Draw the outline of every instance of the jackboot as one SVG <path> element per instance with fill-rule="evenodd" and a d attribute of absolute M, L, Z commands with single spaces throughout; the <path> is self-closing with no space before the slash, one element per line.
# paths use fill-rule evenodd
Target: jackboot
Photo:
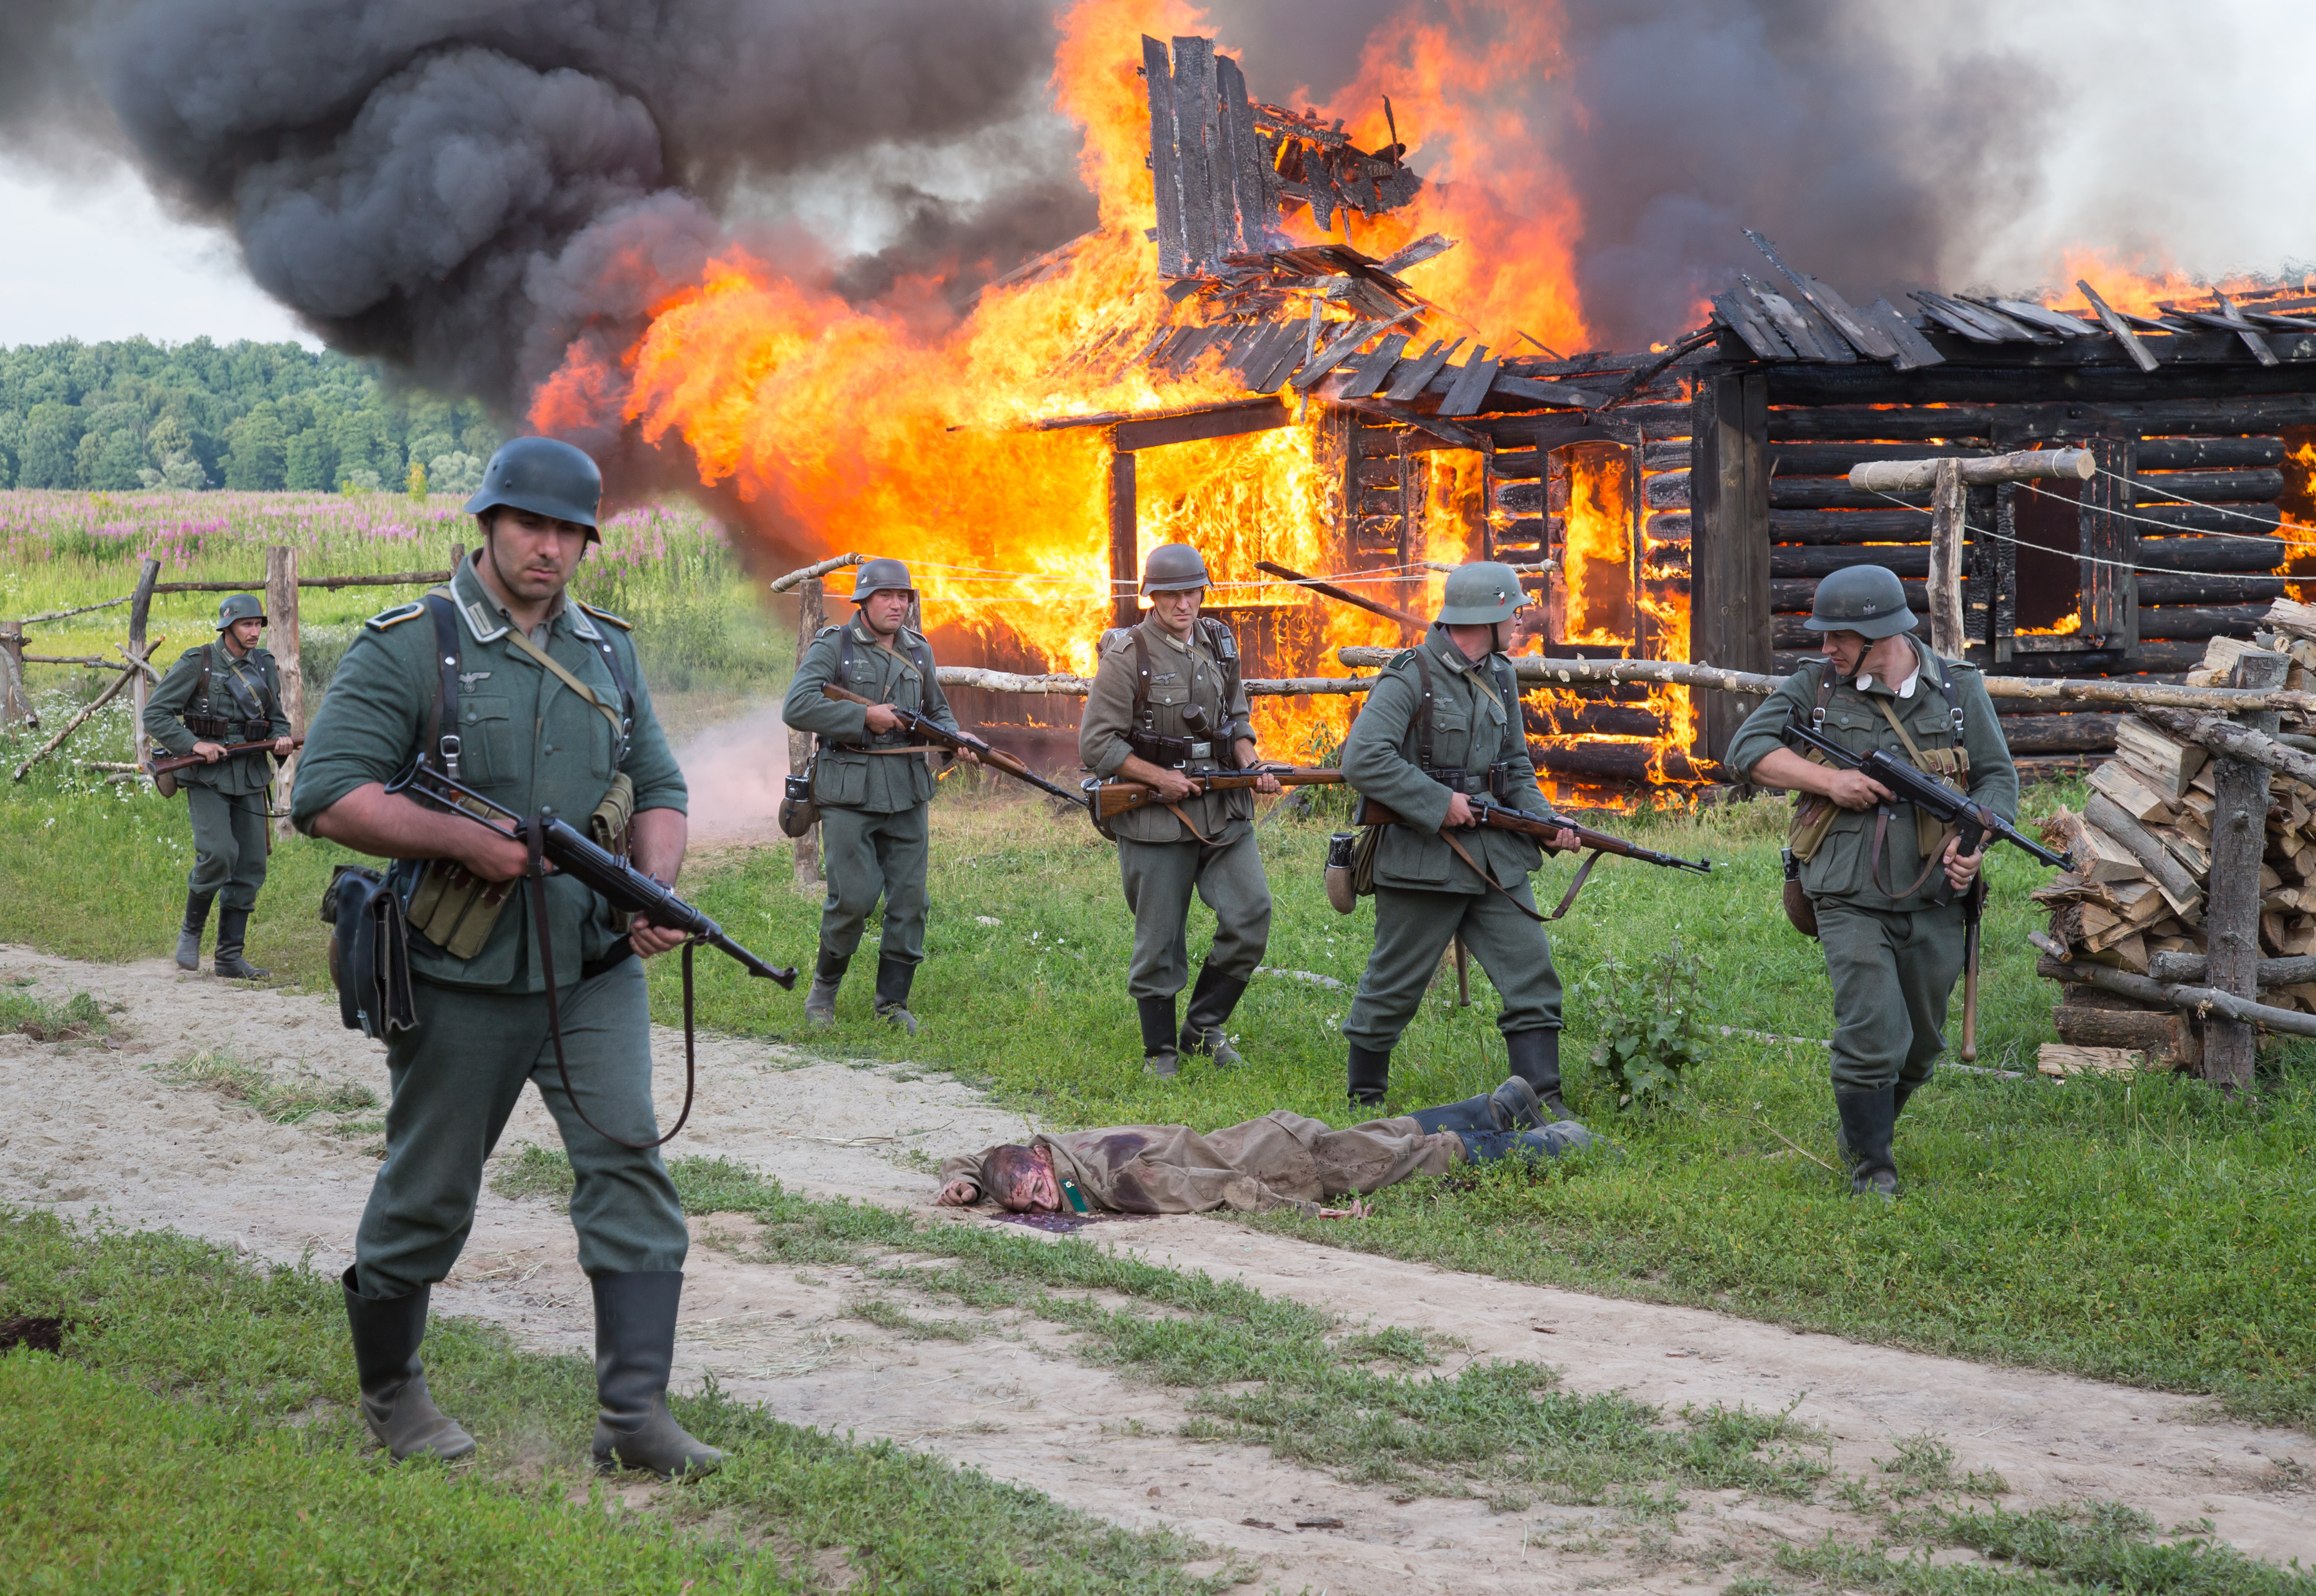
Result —
<path fill-rule="evenodd" d="M 1179 1071 L 1180 1062 L 1177 1042 L 1175 998 L 1171 996 L 1136 999 L 1139 1023 L 1145 1048 L 1144 1065 L 1146 1071 L 1162 1078 L 1173 1077 Z"/>
<path fill-rule="evenodd" d="M 1908 1083 L 1902 1080 L 1893 1088 L 1893 1119 L 1902 1115 L 1908 1101 L 1920 1086 L 1928 1083 Z"/>
<path fill-rule="evenodd" d="M 1459 1131 L 1468 1162 L 1477 1164 L 1518 1158 L 1532 1163 L 1598 1144 L 1600 1139 L 1577 1121 L 1563 1120 L 1543 1127 L 1515 1130 Z"/>
<path fill-rule="evenodd" d="M 904 960 L 880 956 L 876 981 L 874 1011 L 877 1017 L 902 1028 L 912 1037 L 917 1033 L 918 1021 L 906 1006 L 916 965 Z"/>
<path fill-rule="evenodd" d="M 448 1460 L 466 1457 L 477 1449 L 473 1438 L 436 1406 L 427 1389 L 418 1351 L 423 1339 L 430 1294 L 427 1287 L 398 1297 L 367 1297 L 357 1293 L 355 1268 L 348 1267 L 342 1276 L 364 1419 L 370 1431 L 396 1462 L 415 1456 Z"/>
<path fill-rule="evenodd" d="M 1835 1098 L 1841 1122 L 1841 1146 L 1851 1164 L 1850 1182 L 1853 1194 L 1878 1196 L 1886 1200 L 1894 1199 L 1900 1189 L 1892 1146 L 1895 1119 L 1896 1088 L 1884 1087 L 1868 1091 L 1836 1091 Z"/>
<path fill-rule="evenodd" d="M 199 970 L 200 944 L 215 894 L 189 891 L 185 912 L 175 950 L 175 963 L 184 971 Z"/>
<path fill-rule="evenodd" d="M 592 1437 L 592 1455 L 598 1468 L 644 1468 L 664 1478 L 714 1472 L 725 1453 L 691 1437 L 672 1418 L 665 1399 L 683 1274 L 680 1270 L 601 1274 L 592 1278 L 595 1307 L 600 1415 Z"/>
<path fill-rule="evenodd" d="M 1391 1053 L 1387 1050 L 1377 1052 L 1350 1043 L 1348 1052 L 1347 1077 L 1350 1102 L 1355 1108 L 1380 1107 L 1385 1101 L 1387 1091 Z"/>
<path fill-rule="evenodd" d="M 243 956 L 246 928 L 251 911 L 246 908 L 224 907 L 219 912 L 218 940 L 212 960 L 213 974 L 221 978 L 251 980 L 265 978 L 271 971 L 251 965 Z"/>
<path fill-rule="evenodd" d="M 1519 1131 L 1539 1128 L 1543 1125 L 1537 1095 L 1526 1081 L 1513 1075 L 1491 1094 L 1473 1097 L 1456 1103 L 1413 1110 L 1410 1115 L 1427 1134 L 1445 1131 L 1467 1132 Z"/>
<path fill-rule="evenodd" d="M 1506 1034 L 1505 1039 L 1511 1073 L 1528 1082 L 1534 1090 L 1550 1122 L 1567 1121 L 1572 1119 L 1562 1099 L 1559 1053 L 1560 1030 L 1551 1027 Z"/>
<path fill-rule="evenodd" d="M 1224 1028 L 1247 986 L 1247 982 L 1217 975 L 1210 965 L 1202 967 L 1184 1017 L 1180 1043 L 1182 1053 L 1210 1055 L 1218 1068 L 1237 1068 L 1245 1062 L 1232 1046 Z"/>
<path fill-rule="evenodd" d="M 806 1002 L 804 1012 L 807 1025 L 822 1030 L 835 1024 L 834 1005 L 837 994 L 850 960 L 850 956 L 835 957 L 824 949 L 819 952 L 813 983 Z"/>

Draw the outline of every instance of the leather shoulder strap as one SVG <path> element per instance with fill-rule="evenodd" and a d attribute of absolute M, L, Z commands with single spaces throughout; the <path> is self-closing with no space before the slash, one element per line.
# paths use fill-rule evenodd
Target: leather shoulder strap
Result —
<path fill-rule="evenodd" d="M 1433 715 L 1434 682 L 1427 654 L 1420 647 L 1412 652 L 1421 682 L 1418 712 L 1419 767 L 1427 772 L 1434 768 Z"/>
<path fill-rule="evenodd" d="M 452 600 L 443 592 L 429 592 L 423 601 L 432 620 L 435 660 L 438 676 L 437 691 L 429 714 L 426 740 L 420 751 L 421 760 L 432 760 L 441 772 L 453 780 L 460 780 L 460 739 L 458 732 L 460 651 L 457 614 Z"/>
<path fill-rule="evenodd" d="M 1144 733 L 1151 730 L 1152 716 L 1149 707 L 1151 679 L 1151 664 L 1147 641 L 1140 627 L 1131 629 L 1130 639 L 1134 649 L 1137 673 L 1134 701 L 1134 720 Z"/>

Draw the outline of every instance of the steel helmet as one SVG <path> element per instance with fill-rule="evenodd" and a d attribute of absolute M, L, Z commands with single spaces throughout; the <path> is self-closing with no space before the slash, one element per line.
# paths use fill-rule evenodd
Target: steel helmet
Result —
<path fill-rule="evenodd" d="M 504 505 L 587 527 L 590 541 L 598 541 L 597 517 L 601 494 L 601 476 L 595 463 L 583 450 L 557 439 L 533 436 L 514 439 L 502 445 L 488 461 L 481 486 L 463 507 L 467 513 L 480 515 L 497 506 Z"/>
<path fill-rule="evenodd" d="M 263 602 L 256 595 L 249 593 L 236 593 L 227 596 L 220 603 L 215 630 L 222 633 L 236 622 L 245 620 L 266 620 Z"/>
<path fill-rule="evenodd" d="M 1508 565 L 1489 560 L 1463 565 L 1447 575 L 1438 622 L 1448 625 L 1487 625 L 1510 620 L 1528 602 L 1517 573 Z"/>
<path fill-rule="evenodd" d="M 1913 629 L 1918 624 L 1899 576 L 1890 569 L 1877 565 L 1857 565 L 1837 571 L 1821 580 L 1816 587 L 1811 617 L 1804 623 L 1806 629 L 1819 634 L 1847 630 L 1876 639 Z"/>
<path fill-rule="evenodd" d="M 904 562 L 891 557 L 877 557 L 865 560 L 856 570 L 851 599 L 857 606 L 879 591 L 898 590 L 914 596 L 914 591 Z"/>
<path fill-rule="evenodd" d="M 1198 551 L 1189 544 L 1174 543 L 1154 548 L 1145 561 L 1140 590 L 1144 595 L 1199 589 L 1210 585 L 1207 570 Z"/>

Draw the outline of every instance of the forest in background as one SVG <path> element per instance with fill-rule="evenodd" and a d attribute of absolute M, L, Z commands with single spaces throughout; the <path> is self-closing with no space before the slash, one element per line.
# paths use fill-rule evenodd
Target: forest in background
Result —
<path fill-rule="evenodd" d="M 76 340 L 0 348 L 0 486 L 121 493 L 147 490 L 471 491 L 502 436 L 480 404 L 414 390 L 387 380 L 381 366 L 290 343 L 218 344 L 205 337 L 173 346 L 141 339 L 85 344 Z"/>

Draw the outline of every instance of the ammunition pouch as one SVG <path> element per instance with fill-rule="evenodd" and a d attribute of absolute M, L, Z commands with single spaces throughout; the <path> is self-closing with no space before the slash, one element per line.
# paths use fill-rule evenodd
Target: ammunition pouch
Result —
<path fill-rule="evenodd" d="M 623 771 L 615 775 L 610 786 L 589 818 L 587 831 L 597 845 L 622 859 L 628 856 L 629 850 L 628 832 L 635 807 L 635 790 L 632 778 Z"/>
<path fill-rule="evenodd" d="M 245 722 L 210 714 L 188 712 L 180 717 L 186 729 L 198 739 L 223 744 L 249 740 L 237 735 L 244 729 Z M 261 736 L 264 728 L 260 727 Z"/>
<path fill-rule="evenodd" d="M 1133 754 L 1163 769 L 1187 770 L 1195 764 L 1208 764 L 1221 770 L 1236 770 L 1234 742 L 1178 737 L 1136 730 L 1127 732 L 1126 739 Z"/>
<path fill-rule="evenodd" d="M 1510 762 L 1497 762 L 1480 772 L 1462 767 L 1421 767 L 1425 775 L 1453 791 L 1473 796 L 1484 793 L 1503 803 L 1510 803 Z"/>
<path fill-rule="evenodd" d="M 423 861 L 415 888 L 411 894 L 406 912 L 407 925 L 453 958 L 474 958 L 481 950 L 518 881 L 487 882 L 453 860 L 438 859 Z"/>
<path fill-rule="evenodd" d="M 339 995 L 343 1024 L 375 1039 L 387 1040 L 391 1031 L 414 1029 L 416 1021 L 403 906 L 388 878 L 374 869 L 342 864 L 335 869 L 321 900 L 320 919 L 334 928 L 328 949 L 328 966 Z"/>

